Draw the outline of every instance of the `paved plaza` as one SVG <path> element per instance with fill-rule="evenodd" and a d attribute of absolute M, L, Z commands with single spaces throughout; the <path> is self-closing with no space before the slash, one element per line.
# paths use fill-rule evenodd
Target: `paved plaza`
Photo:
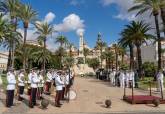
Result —
<path fill-rule="evenodd" d="M 159 114 L 165 112 L 165 105 L 163 105 L 163 104 L 158 107 L 154 107 L 152 104 L 148 105 L 147 104 L 141 105 L 132 105 L 127 103 L 122 100 L 123 93 L 123 89 L 122 88 L 112 87 L 109 82 L 105 82 L 94 79 L 88 78 L 84 78 L 76 77 L 74 85 L 72 89 L 76 91 L 77 95 L 76 99 L 69 102 L 70 103 L 64 102 L 62 107 L 61 108 L 57 108 L 54 106 L 50 104 L 48 108 L 46 110 L 42 110 L 39 106 L 32 109 L 29 109 L 26 103 L 22 103 L 17 101 L 15 101 L 15 106 L 10 109 L 5 108 L 3 104 L 2 103 L 3 102 L 2 97 L 5 98 L 4 93 L 1 97 L 1 103 L 0 103 L 1 108 L 0 112 L 6 114 L 12 113 L 20 114 L 18 113 L 37 114 L 54 114 L 52 113 L 61 114 L 72 114 L 70 113 L 77 114 L 86 114 L 91 113 L 89 114 L 94 114 L 119 113 L 133 113 L 138 112 L 138 114 L 148 113 Z M 112 103 L 112 107 L 110 108 L 105 108 L 104 101 L 107 99 L 111 99 Z M 148 94 L 150 93 L 140 90 L 136 90 L 135 94 Z M 131 94 L 131 90 L 127 90 L 127 94 Z"/>

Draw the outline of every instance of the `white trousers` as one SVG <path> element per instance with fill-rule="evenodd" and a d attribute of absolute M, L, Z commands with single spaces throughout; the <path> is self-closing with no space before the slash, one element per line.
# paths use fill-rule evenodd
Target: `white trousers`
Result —
<path fill-rule="evenodd" d="M 111 79 L 110 77 L 111 81 L 111 84 L 115 85 L 115 76 L 111 75 Z"/>
<path fill-rule="evenodd" d="M 163 85 L 164 81 L 160 80 L 157 81 L 158 85 L 158 90 L 161 91 L 161 87 L 163 91 L 164 89 L 164 83 Z"/>
<path fill-rule="evenodd" d="M 125 80 L 121 79 L 120 80 L 120 87 L 123 88 L 125 87 Z"/>

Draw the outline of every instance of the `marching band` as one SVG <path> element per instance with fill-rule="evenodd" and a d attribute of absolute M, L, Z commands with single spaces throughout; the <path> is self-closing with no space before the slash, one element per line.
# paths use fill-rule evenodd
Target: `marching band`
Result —
<path fill-rule="evenodd" d="M 29 95 L 29 105 L 32 109 L 32 107 L 38 105 L 36 102 L 37 99 L 40 100 L 42 99 L 42 94 L 50 95 L 51 93 L 51 85 L 54 85 L 56 90 L 55 101 L 55 106 L 57 107 L 61 107 L 61 105 L 60 101 L 63 100 L 67 100 L 68 98 L 67 94 L 71 86 L 71 83 L 69 82 L 73 82 L 74 75 L 73 72 L 64 71 L 60 70 L 48 70 L 47 74 L 46 72 L 46 77 L 44 77 L 43 70 L 39 71 L 35 69 L 30 70 L 30 71 L 26 78 L 26 75 L 24 70 L 20 70 L 18 74 L 17 75 L 14 73 L 14 69 L 9 69 L 9 71 L 7 73 L 7 80 L 8 86 L 7 84 L 6 102 L 6 107 L 9 107 L 13 106 L 14 94 L 16 89 L 17 89 L 17 93 L 18 101 L 20 101 L 25 100 L 21 97 L 24 93 L 24 90 L 27 86 L 27 95 Z"/>

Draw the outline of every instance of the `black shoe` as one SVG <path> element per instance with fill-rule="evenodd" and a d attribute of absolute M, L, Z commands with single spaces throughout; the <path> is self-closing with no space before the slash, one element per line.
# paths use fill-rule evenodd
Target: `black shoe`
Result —
<path fill-rule="evenodd" d="M 60 105 L 54 105 L 59 108 L 62 106 Z"/>

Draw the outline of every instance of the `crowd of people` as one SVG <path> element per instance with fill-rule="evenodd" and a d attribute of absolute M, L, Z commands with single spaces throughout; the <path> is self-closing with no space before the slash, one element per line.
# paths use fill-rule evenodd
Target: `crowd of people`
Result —
<path fill-rule="evenodd" d="M 125 70 L 127 71 L 122 70 L 118 71 L 114 70 L 111 71 L 113 72 L 110 72 L 109 78 L 112 85 L 114 86 L 118 86 L 122 88 L 127 87 L 129 88 L 133 86 L 134 88 L 135 86 L 135 77 L 136 75 L 134 71 L 132 70 Z"/>
<path fill-rule="evenodd" d="M 123 88 L 129 88 L 133 87 L 134 89 L 134 87 L 138 88 L 138 79 L 139 81 L 138 71 L 130 70 L 117 70 L 113 69 L 110 71 L 106 71 L 105 73 L 105 71 L 101 69 L 100 71 L 99 69 L 96 73 L 96 76 L 97 78 L 102 80 L 106 80 L 110 81 L 110 83 L 114 86 L 120 87 Z M 156 79 L 152 81 L 157 81 L 157 87 L 158 91 L 164 90 L 164 77 L 163 70 L 159 70 L 157 73 L 156 72 L 154 78 Z"/>
<path fill-rule="evenodd" d="M 45 77 L 44 76 L 44 71 L 41 70 L 41 71 L 34 69 L 30 70 L 30 71 L 27 76 L 24 70 L 20 70 L 19 73 L 14 73 L 14 69 L 9 69 L 9 71 L 7 73 L 7 84 L 6 103 L 6 107 L 10 107 L 13 106 L 14 97 L 15 89 L 18 97 L 18 100 L 21 101 L 25 99 L 21 96 L 24 94 L 25 87 L 27 87 L 27 95 L 29 95 L 29 106 L 32 107 L 36 105 L 36 99 L 41 100 L 42 98 L 42 94 L 50 95 L 51 93 L 51 87 L 52 85 L 55 86 L 56 93 L 55 100 L 55 105 L 56 107 L 60 107 L 63 105 L 59 102 L 62 100 L 66 100 L 69 99 L 67 95 L 71 86 L 72 86 L 74 78 L 74 74 L 72 71 L 68 70 L 48 70 Z"/>

